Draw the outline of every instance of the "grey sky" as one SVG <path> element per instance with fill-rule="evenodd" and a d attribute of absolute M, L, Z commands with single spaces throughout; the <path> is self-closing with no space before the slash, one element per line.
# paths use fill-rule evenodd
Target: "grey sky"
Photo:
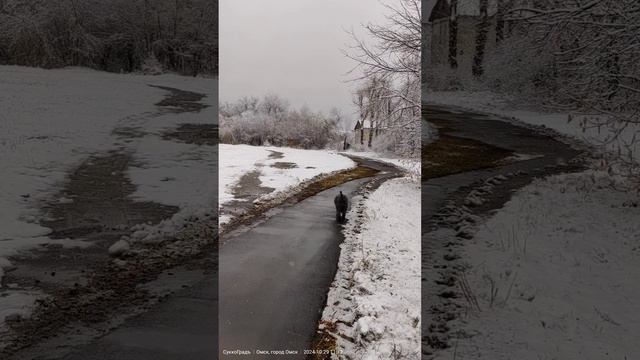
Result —
<path fill-rule="evenodd" d="M 345 75 L 355 64 L 343 55 L 339 49 L 345 49 L 350 42 L 350 38 L 345 29 L 359 30 L 362 23 L 383 21 L 384 7 L 377 0 L 221 0 L 220 8 L 220 101 L 232 101 L 244 96 L 261 96 L 267 93 L 275 93 L 287 99 L 295 108 L 306 104 L 312 109 L 327 112 L 333 105 L 350 114 L 355 110 L 351 102 L 350 90 L 354 84 L 343 82 L 350 77 Z"/>

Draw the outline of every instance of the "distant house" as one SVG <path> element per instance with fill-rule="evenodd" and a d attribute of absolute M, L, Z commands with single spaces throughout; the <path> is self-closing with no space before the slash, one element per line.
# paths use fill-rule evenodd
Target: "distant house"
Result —
<path fill-rule="evenodd" d="M 499 0 L 438 0 L 432 9 L 428 20 L 431 24 L 431 37 L 430 66 L 447 66 L 464 74 L 474 74 L 474 63 L 481 59 L 484 53 L 489 52 L 496 47 L 506 34 L 510 32 L 514 25 L 505 15 L 503 6 L 498 6 L 503 1 Z M 485 37 L 484 48 L 480 49 L 477 41 L 480 36 Z M 515 6 L 526 6 L 531 1 L 521 0 Z"/>
<path fill-rule="evenodd" d="M 383 133 L 386 130 L 383 128 L 373 128 L 369 125 L 368 127 L 365 121 L 358 120 L 355 125 L 353 131 L 352 144 L 368 144 L 369 138 L 371 135 L 373 140 L 379 135 Z"/>

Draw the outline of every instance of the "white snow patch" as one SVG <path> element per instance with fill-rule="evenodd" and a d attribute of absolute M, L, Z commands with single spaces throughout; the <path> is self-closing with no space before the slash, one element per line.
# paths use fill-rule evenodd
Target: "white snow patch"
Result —
<path fill-rule="evenodd" d="M 273 188 L 273 192 L 264 196 L 263 199 L 271 198 L 290 189 L 300 183 L 319 175 L 355 167 L 356 163 L 334 151 L 322 150 L 306 150 L 282 147 L 273 147 L 220 144 L 219 148 L 220 154 L 219 183 L 219 206 L 221 207 L 234 200 L 233 190 L 243 175 L 255 171 L 259 171 L 259 178 L 261 186 Z M 278 168 L 276 163 L 290 163 L 295 166 L 291 168 Z M 269 158 L 274 152 L 282 153 L 282 158 Z M 230 217 L 221 217 L 220 222 L 223 223 L 228 221 Z"/>
<path fill-rule="evenodd" d="M 483 225 L 478 227 L 472 241 L 466 242 L 461 255 L 471 265 L 465 276 L 478 301 L 480 312 L 468 306 L 467 315 L 450 323 L 452 334 L 467 334 L 451 341 L 452 347 L 438 354 L 437 359 L 461 358 L 466 359 L 595 359 L 632 359 L 640 356 L 640 343 L 636 340 L 640 329 L 640 288 L 637 284 L 640 280 L 640 209 L 637 198 L 630 194 L 622 180 L 615 181 L 605 173 L 588 171 L 584 173 L 554 176 L 543 180 L 538 180 L 516 193 L 508 203 Z M 469 304 L 460 298 L 463 307 Z"/>
<path fill-rule="evenodd" d="M 119 257 L 125 255 L 130 249 L 130 245 L 128 241 L 124 239 L 119 240 L 109 247 L 108 252 L 111 256 L 115 257 Z"/>
<path fill-rule="evenodd" d="M 15 290 L 0 292 L 0 330 L 5 326 L 5 319 L 8 317 L 28 317 L 34 306 L 35 300 L 43 294 L 31 291 Z"/>
<path fill-rule="evenodd" d="M 354 339 L 353 343 L 340 336 L 336 336 L 339 349 L 349 359 L 378 359 L 387 358 L 420 359 L 420 301 L 421 297 L 420 228 L 420 187 L 418 183 L 407 178 L 388 180 L 366 199 L 354 198 L 354 205 L 347 215 L 348 222 L 344 227 L 345 240 L 342 245 L 338 271 L 328 295 L 327 305 L 323 312 L 322 321 L 337 322 L 337 332 Z M 354 232 L 359 212 L 364 216 L 360 233 Z"/>

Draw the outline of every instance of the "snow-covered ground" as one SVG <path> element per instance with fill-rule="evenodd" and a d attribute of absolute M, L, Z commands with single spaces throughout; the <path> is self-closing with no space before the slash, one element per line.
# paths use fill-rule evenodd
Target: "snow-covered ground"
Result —
<path fill-rule="evenodd" d="M 421 132 L 422 130 L 421 139 L 421 143 L 423 147 L 431 143 L 436 139 L 437 139 L 437 132 L 435 128 L 428 122 L 424 120 L 424 117 L 422 120 L 422 125 Z"/>
<path fill-rule="evenodd" d="M 465 230 L 475 233 L 472 240 L 465 242 L 461 254 L 468 266 L 465 277 L 472 297 L 477 300 L 477 306 L 461 296 L 456 300 L 463 308 L 460 318 L 448 323 L 454 336 L 450 343 L 452 347 L 437 354 L 437 359 L 577 359 L 634 359 L 640 357 L 640 344 L 637 337 L 640 331 L 640 207 L 637 196 L 632 194 L 624 180 L 616 180 L 607 174 L 590 170 L 582 173 L 553 176 L 533 183 L 517 192 L 505 206 L 485 222 Z"/>
<path fill-rule="evenodd" d="M 440 92 L 429 91 L 424 95 L 423 104 L 447 105 L 497 115 L 535 126 L 544 126 L 566 136 L 583 141 L 591 145 L 600 146 L 604 145 L 606 150 L 616 153 L 620 147 L 626 155 L 627 149 L 625 143 L 632 141 L 640 131 L 640 127 L 629 126 L 620 134 L 620 139 L 612 142 L 609 141 L 615 132 L 605 127 L 601 128 L 590 128 L 585 131 L 581 125 L 583 121 L 588 121 L 598 116 L 587 114 L 565 113 L 550 111 L 543 111 L 538 107 L 525 104 L 521 104 L 489 91 L 458 91 Z M 637 142 L 630 147 L 634 161 L 640 161 L 640 144 Z"/>
<path fill-rule="evenodd" d="M 348 222 L 343 229 L 345 240 L 342 245 L 338 271 L 328 295 L 327 305 L 323 312 L 322 321 L 337 324 L 335 335 L 339 352 L 343 353 L 342 359 L 420 359 L 421 250 L 420 226 L 420 184 L 413 179 L 404 177 L 387 181 L 366 198 L 360 197 L 353 198 L 353 206 L 347 215 Z"/>
<path fill-rule="evenodd" d="M 171 75 L 147 76 L 112 74 L 81 68 L 50 70 L 13 66 L 0 66 L 0 166 L 3 170 L 0 184 L 0 269 L 11 266 L 8 257 L 41 244 L 55 242 L 68 246 L 86 246 L 80 241 L 52 240 L 45 236 L 50 230 L 39 225 L 42 214 L 39 209 L 41 204 L 52 200 L 64 184 L 67 173 L 92 155 L 97 155 L 112 150 L 132 153 L 134 163 L 127 173 L 138 189 L 134 197 L 182 207 L 178 217 L 191 209 L 213 204 L 215 200 L 215 182 L 216 156 L 214 147 L 190 145 L 162 139 L 159 134 L 182 123 L 210 123 L 216 120 L 217 86 L 216 80 Z M 157 113 L 159 109 L 155 104 L 163 99 L 169 92 L 147 85 L 160 85 L 201 93 L 207 95 L 201 102 L 211 106 L 198 113 Z M 124 140 L 112 131 L 117 128 L 139 128 L 143 131 L 141 137 Z"/>
<path fill-rule="evenodd" d="M 273 192 L 262 197 L 271 197 L 288 190 L 298 184 L 321 174 L 325 174 L 354 167 L 356 163 L 350 159 L 333 151 L 317 150 L 308 150 L 280 147 L 220 144 L 219 149 L 220 153 L 219 198 L 220 207 L 236 199 L 233 189 L 244 175 L 253 172 L 259 172 L 260 186 L 274 188 Z M 223 215 L 220 219 L 221 224 L 230 221 L 229 217 Z"/>

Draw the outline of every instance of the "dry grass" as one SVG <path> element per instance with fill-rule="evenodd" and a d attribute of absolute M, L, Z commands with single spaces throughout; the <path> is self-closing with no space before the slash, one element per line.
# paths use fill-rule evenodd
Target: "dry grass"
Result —
<path fill-rule="evenodd" d="M 319 180 L 310 184 L 301 191 L 296 194 L 296 199 L 299 201 L 303 200 L 320 192 L 340 185 L 355 180 L 374 176 L 380 171 L 364 166 L 358 166 Z"/>
<path fill-rule="evenodd" d="M 323 329 L 317 331 L 314 337 L 312 342 L 311 349 L 319 353 L 308 355 L 306 360 L 320 360 L 331 359 L 331 355 L 326 353 L 326 351 L 333 352 L 337 351 L 337 344 L 336 339 L 331 333 L 336 331 L 336 323 L 327 321 L 320 321 L 320 324 L 323 325 Z"/>
<path fill-rule="evenodd" d="M 375 176 L 380 171 L 364 166 L 360 166 L 342 171 L 329 175 L 319 175 L 315 180 L 313 179 L 307 184 L 293 194 L 284 198 L 273 199 L 262 203 L 256 204 L 242 215 L 236 217 L 222 227 L 220 232 L 221 238 L 226 234 L 244 224 L 250 223 L 261 216 L 267 211 L 288 202 L 299 202 L 320 192 L 340 185 L 353 180 Z"/>
<path fill-rule="evenodd" d="M 422 176 L 423 180 L 436 178 L 459 173 L 475 170 L 494 167 L 501 160 L 511 155 L 511 151 L 473 140 L 451 136 L 443 133 L 437 140 L 422 148 Z"/>

